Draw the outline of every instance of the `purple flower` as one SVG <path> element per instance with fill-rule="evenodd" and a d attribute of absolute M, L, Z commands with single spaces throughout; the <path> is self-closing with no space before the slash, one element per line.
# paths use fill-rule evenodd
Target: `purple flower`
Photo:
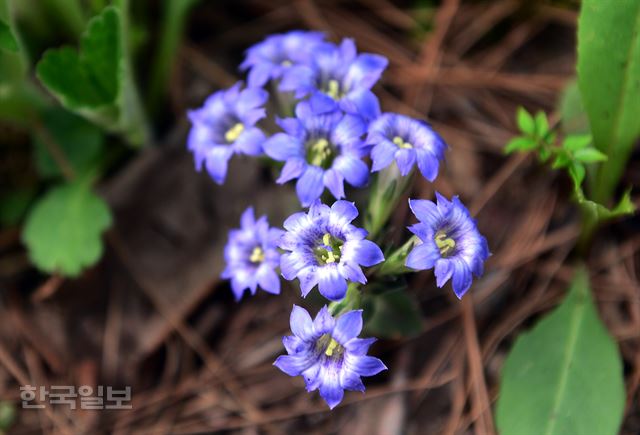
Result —
<path fill-rule="evenodd" d="M 372 164 L 372 172 L 376 172 L 390 165 L 394 158 L 402 176 L 406 176 L 410 172 L 416 162 L 420 171 L 424 177 L 430 181 L 434 181 L 438 173 L 439 163 L 444 157 L 444 152 L 447 146 L 441 137 L 424 122 L 400 114 L 386 113 L 375 120 L 369 125 L 366 143 L 374 146 L 371 152 Z"/>
<path fill-rule="evenodd" d="M 365 388 L 361 380 L 361 376 L 373 376 L 386 369 L 385 365 L 377 358 L 366 355 L 369 348 L 376 338 L 361 339 L 356 337 L 361 333 L 363 323 L 361 310 L 346 312 L 336 319 L 331 316 L 326 306 L 321 309 L 313 321 L 306 310 L 294 305 L 290 319 L 290 327 L 294 335 L 283 337 L 283 342 L 288 354 L 277 357 L 274 365 L 290 376 L 303 376 L 308 392 L 318 389 L 321 396 L 332 409 L 341 402 L 345 390 L 364 392 Z"/>
<path fill-rule="evenodd" d="M 368 182 L 369 170 L 362 158 L 368 154 L 368 149 L 362 140 L 366 127 L 361 118 L 336 111 L 321 115 L 313 114 L 307 102 L 300 102 L 296 108 L 296 118 L 288 118 L 277 121 L 286 133 L 278 133 L 269 138 L 264 144 L 265 153 L 273 159 L 286 162 L 276 183 L 282 184 L 297 178 L 296 190 L 302 205 L 306 207 L 319 198 L 326 186 L 336 199 L 344 198 L 344 180 L 356 187 L 364 186 Z"/>
<path fill-rule="evenodd" d="M 451 278 L 454 292 L 460 299 L 465 294 L 472 284 L 472 274 L 479 278 L 483 273 L 484 261 L 490 256 L 486 239 L 479 233 L 476 223 L 465 206 L 460 201 L 456 195 L 451 202 L 436 192 L 437 204 L 427 200 L 409 200 L 410 208 L 420 222 L 409 227 L 410 231 L 414 233 L 421 241 L 409 254 L 406 261 L 406 266 L 413 269 L 422 270 L 434 268 L 438 287 L 442 287 Z"/>
<path fill-rule="evenodd" d="M 295 66 L 290 73 L 282 80 L 280 90 L 294 91 L 298 99 L 310 95 L 311 107 L 315 113 L 325 113 L 333 111 L 338 107 L 348 113 L 362 116 L 366 121 L 378 116 L 380 112 L 378 98 L 370 91 L 388 64 L 388 60 L 383 56 L 367 53 L 358 54 L 353 39 L 344 39 L 339 46 L 329 43 L 325 43 L 314 49 L 310 64 Z"/>
<path fill-rule="evenodd" d="M 274 294 L 280 294 L 280 280 L 275 270 L 280 264 L 280 253 L 277 248 L 278 241 L 284 232 L 277 228 L 270 228 L 266 216 L 255 219 L 253 208 L 249 207 L 241 216 L 241 228 L 229 231 L 229 239 L 224 252 L 226 267 L 222 273 L 221 278 L 231 280 L 231 287 L 237 301 L 242 298 L 244 291 L 248 288 L 254 295 L 258 286 L 267 292 Z"/>
<path fill-rule="evenodd" d="M 308 64 L 313 51 L 324 41 L 324 34 L 320 32 L 294 31 L 282 34 L 272 35 L 247 50 L 246 57 L 240 67 L 242 71 L 249 69 L 248 84 L 252 87 L 261 87 L 270 80 L 280 79 L 292 71 L 292 65 Z"/>
<path fill-rule="evenodd" d="M 192 123 L 192 127 L 188 137 L 188 147 L 194 154 L 196 169 L 201 170 L 203 163 L 210 175 L 216 183 L 222 184 L 226 177 L 228 162 L 233 154 L 245 154 L 254 156 L 262 154 L 262 144 L 265 139 L 264 133 L 254 125 L 266 115 L 263 106 L 268 98 L 268 93 L 262 89 L 252 88 L 241 90 L 241 83 L 239 82 L 227 90 L 218 91 L 209 97 L 201 108 L 189 112 L 188 116 Z"/>
<path fill-rule="evenodd" d="M 364 284 L 368 281 L 359 266 L 372 266 L 383 261 L 384 257 L 379 247 L 373 242 L 365 239 L 367 232 L 350 224 L 358 214 L 358 210 L 353 203 L 341 200 L 336 202 L 330 207 L 317 201 L 312 204 L 308 213 L 301 212 L 291 215 L 283 224 L 286 231 L 280 240 L 279 247 L 289 252 L 282 254 L 280 266 L 283 277 L 288 280 L 299 279 L 303 298 L 307 295 L 314 286 L 318 285 L 319 292 L 326 298 L 336 301 L 344 298 L 347 288 L 347 280 Z"/>

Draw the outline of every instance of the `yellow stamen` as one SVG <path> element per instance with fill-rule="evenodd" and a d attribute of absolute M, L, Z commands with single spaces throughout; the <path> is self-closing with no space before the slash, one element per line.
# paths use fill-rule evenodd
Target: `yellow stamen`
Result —
<path fill-rule="evenodd" d="M 241 135 L 244 130 L 244 125 L 241 123 L 237 123 L 229 129 L 225 134 L 225 140 L 230 143 L 234 142 Z"/>
<path fill-rule="evenodd" d="M 455 240 L 447 236 L 447 234 L 442 231 L 438 231 L 435 236 L 435 241 L 436 245 L 440 251 L 441 255 L 444 257 L 448 256 L 454 249 L 456 245 Z"/>
<path fill-rule="evenodd" d="M 250 261 L 254 263 L 259 263 L 265 260 L 263 259 L 265 258 L 263 249 L 260 247 L 256 246 L 253 250 L 250 257 Z"/>
<path fill-rule="evenodd" d="M 325 351 L 325 354 L 328 356 L 332 356 L 335 350 L 340 346 L 338 342 L 334 339 L 332 337 Z"/>
<path fill-rule="evenodd" d="M 325 233 L 322 240 L 325 246 L 330 246 L 331 240 L 331 236 L 329 233 Z"/>
<path fill-rule="evenodd" d="M 317 166 L 322 166 L 326 159 L 331 156 L 332 151 L 328 140 L 324 138 L 319 138 L 311 147 L 311 164 Z"/>
<path fill-rule="evenodd" d="M 292 62 L 289 60 L 284 60 L 281 62 L 281 66 L 288 67 L 292 65 Z"/>
<path fill-rule="evenodd" d="M 338 81 L 334 79 L 330 79 L 332 80 L 329 80 L 328 85 L 327 95 L 334 99 L 338 99 L 340 95 L 340 86 Z"/>
<path fill-rule="evenodd" d="M 399 147 L 405 149 L 409 149 L 413 148 L 413 145 L 411 143 L 407 142 L 406 142 L 399 136 L 395 136 L 393 139 L 393 143 Z"/>

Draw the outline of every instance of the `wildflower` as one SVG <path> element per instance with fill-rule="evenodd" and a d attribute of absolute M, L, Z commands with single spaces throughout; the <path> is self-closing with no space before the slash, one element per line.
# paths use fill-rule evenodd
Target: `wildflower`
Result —
<path fill-rule="evenodd" d="M 371 152 L 372 164 L 372 172 L 378 171 L 388 166 L 395 159 L 401 175 L 405 176 L 410 172 L 416 162 L 420 171 L 424 177 L 430 181 L 434 181 L 438 173 L 439 163 L 444 157 L 444 152 L 447 146 L 440 136 L 424 122 L 400 114 L 386 113 L 370 123 L 366 143 L 374 146 Z"/>
<path fill-rule="evenodd" d="M 228 162 L 233 154 L 244 154 L 253 156 L 262 154 L 262 144 L 265 138 L 264 134 L 255 124 L 261 119 L 265 117 L 265 110 L 262 106 L 267 101 L 268 93 L 262 89 L 252 88 L 241 90 L 241 83 L 237 83 L 229 89 L 216 92 L 207 99 L 202 107 L 189 112 L 189 117 L 192 123 L 192 127 L 188 139 L 188 147 L 194 154 L 196 169 L 201 170 L 203 163 L 210 175 L 216 183 L 222 184 L 226 177 Z"/>
<path fill-rule="evenodd" d="M 367 53 L 358 54 L 353 39 L 344 39 L 339 46 L 329 43 L 324 43 L 315 49 L 308 65 L 300 65 L 293 68 L 290 74 L 283 78 L 280 89 L 295 92 L 297 99 L 310 95 L 311 107 L 315 113 L 327 113 L 339 108 L 348 113 L 361 116 L 366 120 L 372 119 L 379 115 L 380 111 L 378 99 L 371 90 L 388 64 L 388 60 L 383 56 Z"/>
<path fill-rule="evenodd" d="M 313 51 L 323 42 L 324 36 L 322 32 L 292 31 L 284 34 L 271 35 L 261 42 L 248 49 L 244 62 L 240 66 L 240 70 L 249 70 L 248 77 L 248 83 L 250 87 L 261 87 L 270 80 L 278 80 L 290 73 L 294 65 L 308 64 Z"/>
<path fill-rule="evenodd" d="M 362 310 L 346 312 L 334 320 L 326 306 L 321 309 L 313 321 L 306 310 L 294 305 L 290 319 L 291 332 L 295 335 L 283 337 L 283 342 L 288 354 L 277 357 L 274 365 L 290 376 L 303 376 L 307 391 L 319 390 L 320 395 L 332 409 L 341 402 L 345 390 L 364 392 L 365 388 L 361 380 L 361 376 L 373 376 L 386 369 L 385 365 L 377 358 L 366 355 L 369 348 L 376 338 L 361 339 L 356 337 L 362 332 Z"/>
<path fill-rule="evenodd" d="M 245 290 L 249 288 L 253 296 L 258 286 L 267 292 L 274 294 L 280 294 L 280 281 L 275 269 L 279 266 L 280 258 L 280 253 L 277 248 L 278 241 L 284 232 L 277 228 L 270 228 L 266 216 L 255 219 L 253 207 L 249 207 L 241 216 L 241 228 L 229 231 L 229 239 L 224 251 L 226 267 L 222 273 L 222 279 L 231 279 L 231 287 L 237 301 L 241 299 Z"/>
<path fill-rule="evenodd" d="M 359 266 L 372 266 L 383 261 L 384 257 L 379 247 L 373 242 L 365 239 L 367 232 L 350 224 L 358 214 L 358 210 L 353 203 L 342 200 L 336 201 L 330 208 L 318 200 L 312 204 L 308 213 L 301 212 L 291 215 L 284 223 L 285 233 L 280 240 L 279 247 L 289 252 L 282 254 L 280 266 L 282 275 L 286 280 L 292 280 L 297 277 L 300 282 L 302 296 L 306 297 L 310 290 L 317 285 L 320 293 L 326 298 L 336 301 L 344 298 L 347 288 L 347 281 L 366 283 L 366 278 Z"/>
<path fill-rule="evenodd" d="M 422 270 L 434 268 L 438 287 L 442 287 L 451 278 L 454 292 L 460 299 L 470 287 L 472 282 L 472 274 L 479 278 L 483 273 L 484 261 L 490 256 L 486 239 L 479 233 L 475 220 L 471 217 L 467 209 L 455 195 L 451 202 L 436 192 L 437 204 L 427 200 L 409 200 L 410 208 L 420 222 L 408 228 L 422 241 L 407 255 L 406 266 L 413 269 Z"/>
<path fill-rule="evenodd" d="M 286 162 L 276 183 L 282 184 L 297 178 L 296 190 L 302 205 L 306 207 L 319 198 L 326 186 L 336 199 L 344 198 L 344 180 L 356 187 L 364 186 L 368 182 L 369 170 L 362 158 L 368 153 L 362 138 L 366 128 L 361 119 L 338 111 L 322 115 L 313 114 L 307 102 L 300 102 L 296 108 L 296 118 L 288 118 L 277 120 L 285 132 L 275 134 L 264 143 L 265 153 L 273 159 Z"/>

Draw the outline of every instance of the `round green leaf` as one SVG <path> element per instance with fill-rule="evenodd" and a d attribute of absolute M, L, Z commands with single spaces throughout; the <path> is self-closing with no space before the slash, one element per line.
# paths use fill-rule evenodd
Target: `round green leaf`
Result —
<path fill-rule="evenodd" d="M 77 276 L 84 268 L 93 264 L 101 257 L 102 249 L 101 233 L 110 226 L 112 219 L 108 205 L 99 197 L 94 194 L 86 184 L 77 182 L 57 187 L 48 192 L 33 208 L 27 219 L 23 235 L 23 239 L 28 248 L 30 257 L 34 264 L 43 271 L 60 273 L 67 276 Z"/>

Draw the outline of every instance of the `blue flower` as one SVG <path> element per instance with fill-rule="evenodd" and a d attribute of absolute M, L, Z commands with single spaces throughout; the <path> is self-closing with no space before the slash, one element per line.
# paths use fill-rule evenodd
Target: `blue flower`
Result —
<path fill-rule="evenodd" d="M 283 224 L 286 231 L 280 240 L 279 246 L 287 252 L 282 255 L 280 264 L 282 276 L 288 280 L 299 279 L 303 298 L 307 295 L 314 286 L 318 285 L 319 292 L 326 298 L 336 301 L 344 298 L 347 288 L 347 281 L 359 282 L 363 284 L 367 282 L 360 266 L 370 267 L 383 261 L 384 257 L 379 247 L 373 242 L 365 239 L 367 232 L 350 224 L 358 214 L 358 210 L 353 203 L 342 200 L 336 202 L 330 207 L 317 201 L 312 204 L 308 213 L 301 212 L 291 215 Z"/>
<path fill-rule="evenodd" d="M 283 343 L 288 354 L 277 357 L 274 365 L 290 376 L 303 376 L 307 391 L 319 390 L 320 395 L 332 409 L 340 403 L 346 390 L 365 392 L 365 388 L 361 380 L 361 376 L 373 376 L 386 369 L 385 365 L 377 358 L 366 355 L 371 344 L 375 342 L 375 338 L 357 338 L 363 328 L 362 310 L 346 312 L 334 320 L 326 306 L 321 309 L 313 321 L 305 309 L 294 305 L 290 319 L 290 327 L 294 335 L 283 337 Z"/>
<path fill-rule="evenodd" d="M 368 149 L 362 140 L 366 127 L 361 118 L 337 111 L 321 115 L 313 114 L 307 102 L 300 102 L 296 108 L 296 118 L 287 118 L 276 121 L 286 133 L 278 133 L 269 138 L 264 144 L 265 153 L 273 159 L 286 162 L 277 181 L 280 185 L 297 178 L 296 190 L 302 205 L 306 207 L 319 198 L 326 186 L 336 199 L 344 198 L 344 180 L 355 187 L 362 187 L 368 182 L 369 170 L 362 158 L 368 154 Z"/>
<path fill-rule="evenodd" d="M 264 133 L 255 125 L 259 120 L 265 117 L 265 109 L 262 107 L 268 99 L 268 93 L 262 89 L 252 88 L 242 90 L 240 81 L 227 90 L 218 91 L 209 97 L 201 108 L 189 112 L 189 118 L 192 123 L 192 127 L 188 137 L 188 147 L 194 154 L 196 169 L 201 170 L 203 163 L 215 182 L 219 184 L 223 183 L 226 177 L 228 162 L 233 154 L 244 154 L 253 156 L 262 154 L 262 144 L 265 139 Z"/>
<path fill-rule="evenodd" d="M 454 292 L 460 299 L 465 294 L 472 284 L 472 274 L 479 278 L 483 273 L 484 262 L 490 256 L 486 239 L 479 233 L 476 223 L 465 206 L 460 202 L 457 196 L 450 201 L 436 192 L 437 204 L 427 200 L 409 200 L 410 208 L 420 222 L 409 227 L 410 231 L 414 233 L 421 241 L 409 254 L 406 261 L 406 266 L 413 269 L 422 270 L 434 268 L 438 287 L 442 287 L 451 278 Z"/>
<path fill-rule="evenodd" d="M 380 111 L 378 99 L 371 90 L 388 64 L 388 60 L 383 56 L 367 53 L 358 54 L 353 39 L 344 39 L 339 46 L 329 43 L 325 43 L 315 48 L 309 65 L 299 65 L 292 68 L 291 73 L 284 77 L 280 85 L 280 89 L 286 91 L 294 91 L 298 99 L 310 95 L 311 107 L 315 113 L 325 113 L 333 111 L 338 107 L 348 113 L 361 116 L 366 120 L 373 119 L 379 115 Z"/>
<path fill-rule="evenodd" d="M 222 279 L 231 279 L 231 287 L 237 301 L 242 298 L 244 291 L 248 288 L 254 295 L 258 286 L 267 292 L 274 294 L 280 294 L 280 280 L 275 270 L 280 264 L 280 253 L 277 248 L 278 241 L 284 232 L 277 228 L 270 228 L 266 216 L 255 219 L 253 208 L 249 207 L 241 216 L 241 228 L 229 231 L 229 239 L 224 251 L 226 266 L 221 275 Z"/>
<path fill-rule="evenodd" d="M 320 32 L 292 31 L 284 34 L 271 35 L 261 42 L 248 49 L 244 61 L 239 68 L 244 71 L 248 69 L 248 85 L 252 87 L 261 87 L 270 80 L 278 80 L 290 73 L 293 65 L 308 64 L 313 51 L 324 41 L 324 34 Z"/>
<path fill-rule="evenodd" d="M 402 176 L 406 176 L 410 172 L 416 162 L 421 173 L 428 181 L 434 181 L 438 173 L 439 163 L 444 157 L 444 152 L 447 146 L 440 136 L 424 122 L 400 114 L 386 113 L 370 123 L 366 143 L 374 146 L 371 152 L 372 164 L 372 172 L 376 172 L 390 165 L 394 158 Z"/>

